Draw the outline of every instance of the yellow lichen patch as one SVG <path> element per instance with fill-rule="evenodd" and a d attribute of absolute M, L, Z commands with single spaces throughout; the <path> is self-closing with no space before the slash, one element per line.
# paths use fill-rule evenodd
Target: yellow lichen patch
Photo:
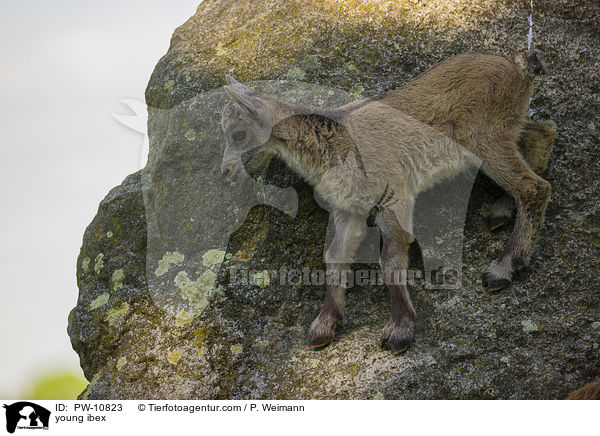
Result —
<path fill-rule="evenodd" d="M 178 351 L 172 351 L 167 354 L 167 359 L 170 364 L 175 365 L 181 360 L 182 356 L 180 352 Z"/>
<path fill-rule="evenodd" d="M 82 269 L 84 273 L 87 273 L 89 271 L 89 267 L 90 261 L 91 261 L 89 257 L 87 257 L 82 260 Z"/>
<path fill-rule="evenodd" d="M 235 344 L 230 346 L 230 350 L 233 356 L 243 353 L 243 345 L 241 344 Z"/>
<path fill-rule="evenodd" d="M 159 262 L 158 266 L 155 271 L 155 276 L 158 277 L 164 275 L 169 269 L 172 265 L 176 265 L 181 263 L 184 259 L 184 255 L 177 251 L 172 252 L 166 252 L 162 258 Z"/>
<path fill-rule="evenodd" d="M 218 57 L 225 55 L 227 52 L 222 41 L 219 41 L 215 47 L 215 55 Z"/>
<path fill-rule="evenodd" d="M 268 270 L 263 270 L 265 271 L 254 273 L 253 280 L 260 288 L 263 288 L 267 287 L 270 283 L 270 276 Z"/>
<path fill-rule="evenodd" d="M 113 273 L 111 277 L 111 280 L 113 284 L 113 289 L 116 290 L 122 287 L 123 283 L 122 282 L 125 276 L 124 270 L 122 269 L 118 269 L 113 272 Z"/>
<path fill-rule="evenodd" d="M 181 289 L 184 286 L 190 283 L 191 281 L 186 271 L 180 271 L 175 277 L 174 281 L 177 287 Z"/>
<path fill-rule="evenodd" d="M 524 332 L 531 332 L 539 330 L 539 329 L 538 325 L 532 322 L 532 321 L 528 319 L 526 320 L 521 321 L 522 328 Z"/>
<path fill-rule="evenodd" d="M 190 312 L 185 311 L 181 310 L 176 316 L 175 321 L 175 326 L 178 327 L 182 327 L 189 324 L 192 320 L 194 316 L 194 314 Z"/>
<path fill-rule="evenodd" d="M 196 314 L 200 313 L 208 306 L 210 301 L 215 298 L 216 295 L 222 293 L 222 291 L 219 287 L 215 287 L 216 275 L 214 272 L 209 270 L 203 273 L 196 281 L 192 281 L 186 271 L 180 271 L 175 278 L 175 283 L 181 292 L 183 298 L 187 299 L 194 308 Z"/>
<path fill-rule="evenodd" d="M 212 271 L 208 270 L 201 275 L 198 280 L 198 283 L 202 286 L 206 288 L 213 288 L 216 280 L 216 274 Z"/>
<path fill-rule="evenodd" d="M 90 303 L 90 310 L 93 310 L 107 303 L 109 299 L 109 294 L 107 293 L 103 293 L 95 299 Z"/>
<path fill-rule="evenodd" d="M 256 337 L 254 341 L 256 345 L 260 346 L 261 347 L 265 347 L 269 345 L 269 343 L 268 339 L 261 337 Z"/>
<path fill-rule="evenodd" d="M 198 350 L 198 352 L 197 352 L 199 357 L 203 356 L 206 352 L 207 351 L 205 346 L 203 345 L 201 345 Z"/>
<path fill-rule="evenodd" d="M 215 249 L 209 249 L 202 257 L 202 264 L 206 267 L 210 267 L 217 266 L 223 262 L 225 256 L 225 252 L 221 250 Z"/>
<path fill-rule="evenodd" d="M 95 259 L 94 270 L 96 274 L 99 274 L 100 271 L 104 265 L 103 259 L 104 255 L 101 253 L 99 253 L 96 257 Z"/>
<path fill-rule="evenodd" d="M 123 356 L 118 359 L 117 364 L 116 366 L 118 371 L 121 371 L 126 364 L 127 362 L 127 358 Z"/>
<path fill-rule="evenodd" d="M 173 80 L 169 80 L 165 82 L 164 87 L 167 91 L 171 91 L 174 87 L 175 85 L 175 81 Z"/>
<path fill-rule="evenodd" d="M 113 308 L 109 310 L 105 316 L 105 320 L 107 321 L 109 325 L 111 325 L 120 317 L 126 314 L 129 308 L 129 304 L 127 302 L 123 302 L 118 308 Z"/>
<path fill-rule="evenodd" d="M 206 290 L 201 287 L 200 283 L 191 280 L 186 271 L 182 271 L 175 277 L 175 282 L 181 292 L 183 297 L 189 301 L 197 312 L 201 312 L 207 307 L 209 303 L 206 297 Z"/>
<path fill-rule="evenodd" d="M 187 140 L 191 142 L 195 140 L 196 138 L 196 131 L 193 129 L 189 129 L 185 132 L 184 136 Z"/>

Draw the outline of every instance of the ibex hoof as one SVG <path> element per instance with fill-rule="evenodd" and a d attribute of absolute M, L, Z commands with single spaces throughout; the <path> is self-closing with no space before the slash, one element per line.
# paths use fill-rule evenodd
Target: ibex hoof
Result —
<path fill-rule="evenodd" d="M 488 227 L 490 232 L 494 232 L 494 231 L 498 230 L 507 224 L 508 224 L 511 219 L 511 217 L 501 216 L 490 216 L 488 219 Z"/>
<path fill-rule="evenodd" d="M 411 320 L 408 320 L 404 323 L 400 324 L 396 324 L 390 321 L 384 328 L 379 345 L 382 350 L 391 350 L 393 355 L 398 355 L 406 351 L 412 342 L 414 335 L 413 330 L 413 325 Z"/>
<path fill-rule="evenodd" d="M 382 351 L 390 350 L 394 356 L 404 353 L 409 347 L 411 341 L 396 341 L 392 340 L 391 342 L 386 338 L 382 338 L 379 345 Z"/>
<path fill-rule="evenodd" d="M 530 271 L 529 267 L 526 265 L 522 259 L 515 259 L 513 262 L 514 271 L 513 276 L 514 279 L 520 281 L 526 280 L 529 277 Z"/>
<path fill-rule="evenodd" d="M 396 356 L 403 353 L 409 348 L 409 343 L 407 346 L 406 344 L 403 348 L 397 349 L 398 350 L 392 348 L 391 350 L 393 355 Z"/>
<path fill-rule="evenodd" d="M 329 338 L 309 338 L 308 343 L 308 345 L 310 349 L 315 351 L 319 351 L 325 348 L 330 345 L 333 341 L 333 337 Z"/>
<path fill-rule="evenodd" d="M 328 346 L 333 342 L 334 334 L 333 328 L 332 330 L 322 328 L 318 328 L 318 324 L 309 332 L 308 339 L 308 344 L 309 348 L 316 351 L 321 350 Z"/>
<path fill-rule="evenodd" d="M 511 281 L 507 279 L 497 279 L 493 277 L 490 273 L 487 272 L 482 275 L 482 284 L 486 291 L 491 292 L 496 292 L 506 288 L 510 287 Z"/>

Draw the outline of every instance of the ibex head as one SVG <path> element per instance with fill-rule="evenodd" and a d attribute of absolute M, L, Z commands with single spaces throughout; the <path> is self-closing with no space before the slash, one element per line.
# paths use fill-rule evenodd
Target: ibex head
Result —
<path fill-rule="evenodd" d="M 230 96 L 230 100 L 225 107 L 222 114 L 222 126 L 226 140 L 226 146 L 221 167 L 223 175 L 232 182 L 236 180 L 243 168 L 249 166 L 253 167 L 262 162 L 265 157 L 263 151 L 270 137 L 274 121 L 269 104 L 269 97 L 252 90 L 237 81 L 233 77 L 226 75 L 229 85 L 224 88 Z"/>

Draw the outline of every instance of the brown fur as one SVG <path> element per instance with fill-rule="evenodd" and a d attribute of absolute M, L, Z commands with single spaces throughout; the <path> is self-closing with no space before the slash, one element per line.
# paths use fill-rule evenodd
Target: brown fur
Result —
<path fill-rule="evenodd" d="M 556 135 L 556 124 L 551 120 L 540 122 L 536 122 L 528 120 L 525 124 L 520 136 L 518 144 L 520 152 L 530 167 L 536 174 L 540 175 L 546 170 Z M 488 226 L 492 232 L 510 222 L 514 208 L 514 201 L 509 195 L 504 194 L 494 204 L 488 216 Z"/>
<path fill-rule="evenodd" d="M 600 400 L 600 379 L 583 387 L 569 394 L 566 399 L 569 400 Z"/>
<path fill-rule="evenodd" d="M 532 170 L 538 174 L 542 174 L 548 164 L 551 151 L 551 147 L 556 137 L 556 124 L 551 120 L 539 122 L 528 121 L 525 125 L 519 139 L 519 147 L 521 152 Z"/>
<path fill-rule="evenodd" d="M 341 124 L 322 114 L 309 113 L 290 116 L 273 127 L 272 136 L 286 142 L 287 146 L 304 162 L 312 167 L 326 170 L 338 165 L 346 160 L 350 152 L 354 153 L 358 160 L 359 167 L 364 173 L 365 169 L 356 145 L 347 129 Z"/>

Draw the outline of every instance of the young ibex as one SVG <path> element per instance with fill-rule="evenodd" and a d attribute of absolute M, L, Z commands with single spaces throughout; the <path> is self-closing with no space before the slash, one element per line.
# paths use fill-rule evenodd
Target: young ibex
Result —
<path fill-rule="evenodd" d="M 312 185 L 316 194 L 330 205 L 335 224 L 335 235 L 325 254 L 328 276 L 345 268 L 365 235 L 367 222 L 378 227 L 382 238 L 380 265 L 385 270 L 406 270 L 409 244 L 413 241 L 412 219 L 415 196 L 441 179 L 457 174 L 472 162 L 481 163 L 481 169 L 515 199 L 517 210 L 515 225 L 505 250 L 491 264 L 483 276 L 483 286 L 492 292 L 511 285 L 512 274 L 521 275 L 528 264 L 533 242 L 541 226 L 551 190 L 550 184 L 536 174 L 524 159 L 531 143 L 547 157 L 554 135 L 554 123 L 537 123 L 527 120 L 529 99 L 533 92 L 532 79 L 527 72 L 543 68 L 539 52 L 535 51 L 528 55 L 518 55 L 512 58 L 488 54 L 465 54 L 443 61 L 398 90 L 326 111 L 315 111 L 288 104 L 248 88 L 228 76 L 230 100 L 223 111 L 222 123 L 227 143 L 221 168 L 225 177 L 233 182 L 244 167 L 254 167 L 270 155 L 278 156 Z M 381 346 L 392 350 L 394 354 L 404 351 L 413 340 L 415 312 L 405 284 L 388 285 L 391 303 L 391 318 L 383 330 Z M 344 314 L 344 285 L 328 284 L 324 304 L 310 329 L 308 341 L 311 347 L 320 348 L 332 342 L 336 323 Z M 505 219 L 511 216 L 510 204 L 504 200 L 492 212 Z M 526 149 L 523 156 L 519 151 L 519 143 Z M 530 134 L 541 131 L 542 135 Z"/>

